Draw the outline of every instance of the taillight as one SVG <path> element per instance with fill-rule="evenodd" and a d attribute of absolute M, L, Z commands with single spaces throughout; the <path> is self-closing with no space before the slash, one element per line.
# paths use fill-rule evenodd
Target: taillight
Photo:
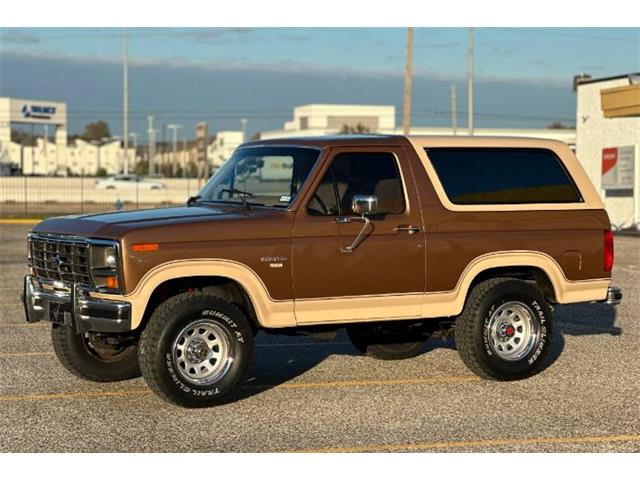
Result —
<path fill-rule="evenodd" d="M 605 272 L 611 272 L 613 267 L 614 259 L 614 247 L 613 232 L 610 230 L 604 230 L 604 247 L 603 264 Z"/>

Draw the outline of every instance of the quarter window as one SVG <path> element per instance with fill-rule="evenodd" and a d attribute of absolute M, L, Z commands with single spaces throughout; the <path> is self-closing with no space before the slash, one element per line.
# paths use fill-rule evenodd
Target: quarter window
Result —
<path fill-rule="evenodd" d="M 450 201 L 455 204 L 465 205 L 484 204 L 525 204 L 548 203 L 573 203 L 582 201 L 582 197 L 559 158 L 551 150 L 530 148 L 428 148 L 427 154 Z"/>
<path fill-rule="evenodd" d="M 385 152 L 355 153 L 338 153 L 334 158 L 322 181 L 316 190 L 307 207 L 308 214 L 322 216 L 353 215 L 351 204 L 353 195 L 376 195 L 378 199 L 378 214 L 401 214 L 405 209 L 404 193 L 396 158 L 393 154 Z"/>

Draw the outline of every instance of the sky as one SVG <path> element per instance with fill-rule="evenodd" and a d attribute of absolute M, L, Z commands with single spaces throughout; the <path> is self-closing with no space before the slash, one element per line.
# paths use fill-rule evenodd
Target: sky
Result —
<path fill-rule="evenodd" d="M 185 132 L 192 132 L 196 121 L 209 121 L 211 130 L 239 129 L 241 116 L 249 119 L 249 132 L 281 128 L 283 122 L 291 118 L 293 106 L 308 103 L 355 103 L 394 104 L 401 115 L 406 28 L 129 28 L 131 131 L 145 132 L 147 114 L 155 114 L 159 124 L 177 122 L 185 125 Z M 640 71 L 640 28 L 475 28 L 476 125 L 482 127 L 542 127 L 556 120 L 571 125 L 575 116 L 575 97 L 570 87 L 574 74 L 585 72 L 597 78 Z M 107 119 L 115 134 L 121 129 L 123 29 L 86 28 L 0 29 L 0 95 L 68 102 L 70 133 L 78 133 L 88 121 Z M 457 89 L 459 123 L 463 125 L 466 106 L 467 28 L 415 28 L 413 125 L 450 125 L 450 87 L 453 82 Z"/>

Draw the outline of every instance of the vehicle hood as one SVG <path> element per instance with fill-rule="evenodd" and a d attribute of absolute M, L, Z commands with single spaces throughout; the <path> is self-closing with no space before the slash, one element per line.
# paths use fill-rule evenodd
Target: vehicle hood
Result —
<path fill-rule="evenodd" d="M 236 220 L 245 219 L 256 214 L 257 210 L 246 210 L 241 207 L 231 206 L 216 207 L 208 206 L 177 207 L 150 209 L 116 212 L 66 216 L 47 219 L 35 226 L 31 231 L 39 233 L 51 233 L 109 239 L 119 239 L 127 233 L 136 230 L 150 230 L 170 228 L 185 232 L 181 226 L 186 227 L 191 224 L 227 220 Z"/>

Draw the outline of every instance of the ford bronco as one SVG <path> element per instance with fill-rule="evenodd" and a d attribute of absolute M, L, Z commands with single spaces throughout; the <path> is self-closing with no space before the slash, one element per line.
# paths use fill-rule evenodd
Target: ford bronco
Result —
<path fill-rule="evenodd" d="M 258 141 L 243 144 L 197 194 L 180 207 L 50 218 L 35 226 L 28 235 L 30 274 L 24 279 L 24 301 L 27 322 L 50 321 L 54 349 L 61 363 L 73 374 L 94 381 L 118 381 L 142 375 L 151 389 L 165 400 L 187 407 L 205 407 L 228 401 L 241 389 L 252 363 L 255 333 L 262 331 L 325 336 L 343 327 L 359 351 L 382 360 L 402 359 L 418 354 L 424 341 L 431 335 L 453 335 L 465 366 L 482 378 L 506 381 L 528 377 L 542 369 L 551 339 L 553 305 L 580 302 L 621 302 L 621 289 L 612 286 L 613 238 L 609 220 L 600 197 L 571 150 L 561 142 L 530 139 L 463 137 L 415 137 L 366 135 Z"/>

